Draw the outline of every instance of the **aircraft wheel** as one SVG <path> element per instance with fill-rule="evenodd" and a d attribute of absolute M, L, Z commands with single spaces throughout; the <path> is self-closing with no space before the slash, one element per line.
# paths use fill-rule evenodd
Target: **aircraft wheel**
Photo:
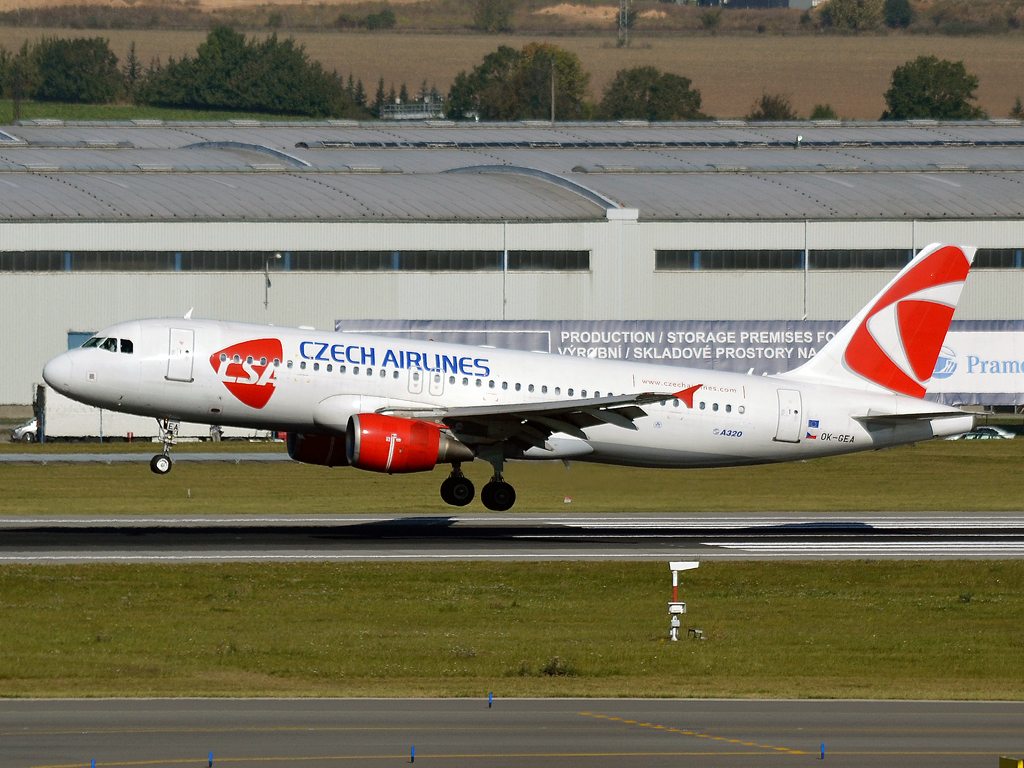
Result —
<path fill-rule="evenodd" d="M 169 456 L 162 454 L 158 454 L 151 459 L 150 466 L 152 472 L 161 475 L 167 474 L 171 469 L 173 465 Z"/>
<path fill-rule="evenodd" d="M 516 500 L 516 494 L 513 487 L 509 484 L 503 481 L 491 481 L 484 486 L 481 493 L 481 500 L 485 507 L 493 511 L 505 511 L 511 508 L 514 504 Z"/>
<path fill-rule="evenodd" d="M 464 477 L 449 477 L 442 484 L 440 493 L 443 500 L 448 504 L 454 506 L 464 506 L 469 504 L 473 499 L 475 495 L 475 489 L 473 483 L 468 479 Z"/>

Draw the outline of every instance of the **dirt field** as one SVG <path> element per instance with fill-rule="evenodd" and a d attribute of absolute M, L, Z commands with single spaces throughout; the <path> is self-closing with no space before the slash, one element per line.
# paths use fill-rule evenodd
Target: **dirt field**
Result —
<path fill-rule="evenodd" d="M 1024 96 L 1024 38 L 1015 36 L 943 37 L 900 36 L 860 37 L 809 36 L 705 37 L 638 38 L 631 49 L 616 49 L 613 33 L 603 36 L 552 37 L 548 40 L 576 52 L 591 76 L 591 91 L 596 98 L 619 69 L 648 63 L 691 78 L 704 97 L 704 111 L 717 117 L 742 117 L 762 91 L 788 93 L 799 114 L 807 116 L 815 103 L 830 103 L 843 118 L 876 120 L 884 109 L 884 95 L 893 68 L 916 56 L 928 54 L 965 62 L 968 71 L 980 77 L 979 104 L 994 117 L 1006 117 L 1017 95 Z M 544 36 L 505 36 L 329 32 L 294 34 L 324 66 L 360 77 L 371 95 L 379 78 L 414 88 L 424 80 L 446 91 L 457 72 L 470 68 L 500 44 L 519 46 Z M 136 40 L 141 60 L 193 53 L 204 32 L 142 31 L 77 32 L 69 30 L 18 29 L 1 28 L 0 45 L 16 49 L 26 37 L 35 38 L 45 34 L 107 36 L 115 52 L 122 56 L 131 40 Z"/>

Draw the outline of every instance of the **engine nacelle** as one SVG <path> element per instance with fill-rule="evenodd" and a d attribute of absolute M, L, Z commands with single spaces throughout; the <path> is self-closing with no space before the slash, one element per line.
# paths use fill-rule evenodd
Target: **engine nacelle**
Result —
<path fill-rule="evenodd" d="M 438 425 L 433 423 L 373 413 L 363 413 L 352 416 L 349 420 L 346 435 L 346 452 L 348 463 L 361 469 L 392 474 L 428 471 L 434 468 L 437 463 L 448 463 L 474 460 L 474 454 L 467 446 L 445 434 Z"/>
<path fill-rule="evenodd" d="M 289 456 L 294 460 L 305 463 L 331 467 L 336 466 L 344 466 L 348 464 L 345 447 L 345 438 L 341 436 L 319 435 L 312 435 L 293 433 L 288 433 L 286 443 Z"/>

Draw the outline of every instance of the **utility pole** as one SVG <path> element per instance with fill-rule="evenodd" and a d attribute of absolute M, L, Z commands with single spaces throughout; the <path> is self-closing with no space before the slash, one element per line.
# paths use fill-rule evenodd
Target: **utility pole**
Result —
<path fill-rule="evenodd" d="M 551 58 L 551 123 L 555 124 L 555 55 L 552 51 Z"/>
<path fill-rule="evenodd" d="M 21 117 L 22 82 L 21 75 L 21 67 L 20 63 L 16 63 L 14 67 L 13 80 L 13 110 L 12 123 L 17 124 L 21 121 Z"/>
<path fill-rule="evenodd" d="M 619 23 L 618 34 L 618 47 L 628 47 L 629 43 L 628 36 L 629 9 L 628 8 L 629 0 L 620 0 L 620 6 L 618 18 Z"/>

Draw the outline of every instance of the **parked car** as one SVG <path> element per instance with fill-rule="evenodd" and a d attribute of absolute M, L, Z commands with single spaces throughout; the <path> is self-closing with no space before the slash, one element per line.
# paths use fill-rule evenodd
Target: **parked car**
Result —
<path fill-rule="evenodd" d="M 36 442 L 38 429 L 37 418 L 33 419 L 11 430 L 11 437 L 12 441 L 27 443 Z"/>
<path fill-rule="evenodd" d="M 1000 427 L 992 426 L 981 426 L 970 432 L 948 438 L 951 440 L 975 440 L 998 439 L 1012 439 L 1016 436 L 1014 433 Z"/>

